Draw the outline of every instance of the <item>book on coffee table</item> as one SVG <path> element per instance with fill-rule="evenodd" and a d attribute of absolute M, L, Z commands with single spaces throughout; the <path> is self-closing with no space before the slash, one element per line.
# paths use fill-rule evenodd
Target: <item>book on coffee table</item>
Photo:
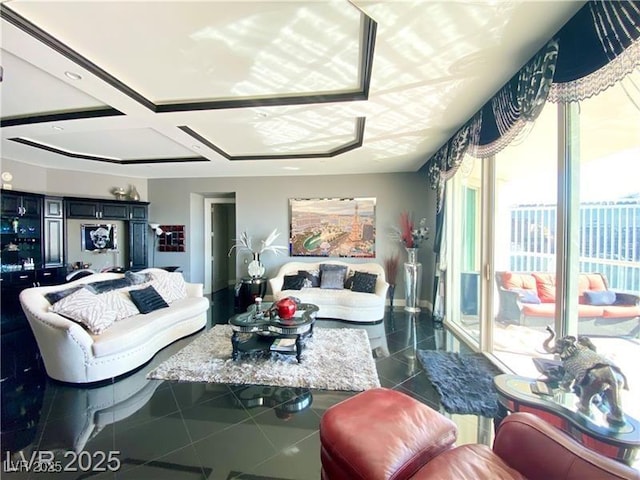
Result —
<path fill-rule="evenodd" d="M 269 349 L 273 351 L 277 351 L 290 352 L 295 351 L 295 342 L 296 342 L 295 338 L 276 338 Z"/>

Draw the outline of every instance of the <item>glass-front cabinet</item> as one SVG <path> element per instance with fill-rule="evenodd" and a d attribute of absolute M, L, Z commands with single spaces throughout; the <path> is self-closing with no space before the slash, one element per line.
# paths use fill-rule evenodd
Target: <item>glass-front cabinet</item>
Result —
<path fill-rule="evenodd" d="M 41 214 L 42 208 L 42 197 L 30 194 L 8 194 L 2 193 L 2 214 L 0 218 L 0 256 L 2 268 L 2 272 L 33 270 L 41 267 L 43 263 L 42 224 Z"/>

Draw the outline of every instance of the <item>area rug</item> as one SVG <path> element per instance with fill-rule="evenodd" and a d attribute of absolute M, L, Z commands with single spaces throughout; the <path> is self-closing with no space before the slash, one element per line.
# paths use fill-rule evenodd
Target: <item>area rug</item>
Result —
<path fill-rule="evenodd" d="M 447 412 L 455 414 L 473 414 L 493 418 L 498 414 L 498 405 L 497 394 L 493 385 L 493 376 L 503 373 L 481 354 L 477 353 L 467 354 L 461 354 L 449 352 L 424 350 L 418 350 L 418 357 L 429 379 L 441 397 L 441 403 Z"/>
<path fill-rule="evenodd" d="M 285 355 L 273 352 L 268 355 L 250 356 L 242 355 L 236 362 L 231 359 L 232 350 L 231 341 L 232 330 L 229 325 L 216 325 L 148 374 L 146 378 L 178 381 L 299 387 L 328 390 L 361 391 L 381 386 L 367 335 L 364 330 L 343 328 L 315 328 L 313 336 L 309 338 L 301 356 L 301 363 L 297 362 L 295 355 Z"/>

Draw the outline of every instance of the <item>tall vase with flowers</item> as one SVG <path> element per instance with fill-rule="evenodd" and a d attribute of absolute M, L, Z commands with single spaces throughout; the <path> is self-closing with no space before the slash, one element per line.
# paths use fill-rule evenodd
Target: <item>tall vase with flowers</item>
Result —
<path fill-rule="evenodd" d="M 278 238 L 280 234 L 275 228 L 266 238 L 260 241 L 260 247 L 254 247 L 252 237 L 244 230 L 229 251 L 229 257 L 234 249 L 240 251 L 249 251 L 252 255 L 252 259 L 248 266 L 248 273 L 251 277 L 256 278 L 262 277 L 266 270 L 261 261 L 261 255 L 266 252 L 272 252 L 277 255 L 289 249 L 284 246 L 272 245 L 274 241 Z"/>
<path fill-rule="evenodd" d="M 422 276 L 422 264 L 418 261 L 417 257 L 419 246 L 429 238 L 429 228 L 426 224 L 426 218 L 422 218 L 416 226 L 411 215 L 406 211 L 401 213 L 400 218 L 400 227 L 397 232 L 400 240 L 407 252 L 408 258 L 404 265 L 405 295 L 405 310 L 412 313 L 420 311 L 419 304 L 419 295 L 421 290 Z"/>

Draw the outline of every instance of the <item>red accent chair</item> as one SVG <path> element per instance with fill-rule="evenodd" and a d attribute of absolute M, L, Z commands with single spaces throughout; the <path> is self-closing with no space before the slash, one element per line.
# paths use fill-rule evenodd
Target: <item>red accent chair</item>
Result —
<path fill-rule="evenodd" d="M 499 426 L 492 449 L 482 444 L 455 446 L 457 430 L 453 422 L 434 410 L 403 393 L 385 388 L 379 388 L 363 392 L 329 408 L 322 417 L 320 425 L 322 480 L 392 480 L 414 479 L 496 480 L 507 479 L 552 480 L 617 479 L 640 480 L 640 472 L 588 449 L 538 417 L 527 413 L 515 413 L 508 416 Z"/>

